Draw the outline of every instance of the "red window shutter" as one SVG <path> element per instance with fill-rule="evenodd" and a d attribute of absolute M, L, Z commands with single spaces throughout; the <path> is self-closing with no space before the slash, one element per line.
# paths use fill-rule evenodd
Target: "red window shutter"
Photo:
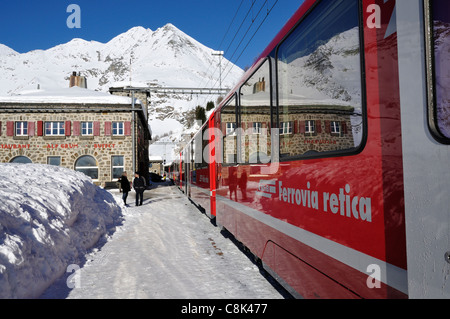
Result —
<path fill-rule="evenodd" d="M 94 122 L 93 125 L 93 135 L 96 136 L 100 136 L 100 122 Z"/>
<path fill-rule="evenodd" d="M 0 137 L 2 134 L 2 124 L 1 126 L 2 122 L 0 120 Z"/>
<path fill-rule="evenodd" d="M 299 121 L 299 133 L 301 134 L 305 134 L 306 132 L 306 121 Z"/>
<path fill-rule="evenodd" d="M 111 136 L 111 134 L 112 122 L 105 122 L 104 125 L 105 132 L 105 136 Z"/>
<path fill-rule="evenodd" d="M 124 134 L 125 136 L 129 136 L 133 135 L 131 133 L 132 130 L 131 129 L 131 122 L 124 122 Z"/>
<path fill-rule="evenodd" d="M 28 136 L 33 137 L 35 134 L 35 122 L 28 122 Z"/>
<path fill-rule="evenodd" d="M 66 121 L 65 124 L 65 136 L 71 136 L 71 121 Z"/>
<path fill-rule="evenodd" d="M 36 132 L 37 132 L 37 136 L 43 136 L 43 121 L 38 121 L 37 123 L 37 127 Z"/>
<path fill-rule="evenodd" d="M 318 134 L 322 133 L 321 121 L 316 121 L 316 131 Z"/>
<path fill-rule="evenodd" d="M 8 121 L 7 124 L 7 136 L 14 136 L 14 122 L 12 121 Z"/>
<path fill-rule="evenodd" d="M 222 130 L 222 135 L 225 136 L 226 136 L 226 132 L 227 124 L 226 122 L 222 122 L 221 128 Z"/>
<path fill-rule="evenodd" d="M 73 124 L 73 135 L 76 136 L 80 136 L 80 122 L 78 121 L 74 121 Z"/>
<path fill-rule="evenodd" d="M 331 122 L 329 121 L 325 121 L 325 132 L 329 134 L 331 134 Z"/>
<path fill-rule="evenodd" d="M 348 131 L 347 124 L 344 120 L 341 124 L 342 128 L 342 132 L 344 135 L 348 134 Z"/>
<path fill-rule="evenodd" d="M 299 126 L 298 122 L 300 121 L 294 121 L 294 132 L 292 133 L 297 134 L 299 133 Z M 301 121 L 300 122 L 301 124 Z"/>

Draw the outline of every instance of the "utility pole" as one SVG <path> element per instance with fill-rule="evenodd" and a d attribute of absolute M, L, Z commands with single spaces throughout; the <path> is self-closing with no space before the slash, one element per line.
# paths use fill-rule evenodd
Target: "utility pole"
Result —
<path fill-rule="evenodd" d="M 216 51 L 211 54 L 214 56 L 219 56 L 219 61 L 220 77 L 220 89 L 222 89 L 222 58 L 224 54 L 224 51 Z"/>

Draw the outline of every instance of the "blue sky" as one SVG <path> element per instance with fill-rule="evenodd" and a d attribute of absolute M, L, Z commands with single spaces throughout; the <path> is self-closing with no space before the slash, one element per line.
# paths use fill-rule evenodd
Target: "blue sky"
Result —
<path fill-rule="evenodd" d="M 47 49 L 75 38 L 105 42 L 135 26 L 141 26 L 155 30 L 169 22 L 208 47 L 225 51 L 225 56 L 241 67 L 249 66 L 264 49 L 301 4 L 303 0 L 160 0 L 40 0 L 3 0 L 0 9 L 0 42 L 21 53 L 37 49 Z M 81 9 L 81 29 L 68 29 L 66 22 L 71 13 L 67 13 L 67 9 L 70 4 L 77 4 Z M 242 56 L 237 60 L 248 41 L 266 16 L 266 20 Z M 250 25 L 253 18 L 253 25 L 239 47 L 237 47 Z M 238 29 L 248 12 L 248 16 L 238 34 Z M 236 14 L 235 22 L 229 26 Z M 267 12 L 273 7 L 271 12 L 267 17 Z M 224 38 L 229 27 L 228 35 Z M 261 14 L 257 15 L 262 7 Z"/>

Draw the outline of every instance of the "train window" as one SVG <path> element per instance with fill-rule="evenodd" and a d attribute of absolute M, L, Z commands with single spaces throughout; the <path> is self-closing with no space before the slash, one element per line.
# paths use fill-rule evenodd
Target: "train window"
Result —
<path fill-rule="evenodd" d="M 270 139 L 271 118 L 270 63 L 267 59 L 262 65 L 243 85 L 240 90 L 240 126 L 241 130 L 239 148 L 240 163 L 265 163 L 269 162 L 270 154 Z"/>
<path fill-rule="evenodd" d="M 235 129 L 237 125 L 236 99 L 234 95 L 224 106 L 221 111 L 221 118 L 223 139 L 223 164 L 237 164 L 237 138 L 235 133 Z"/>
<path fill-rule="evenodd" d="M 429 40 L 428 43 L 430 59 L 427 60 L 432 64 L 427 68 L 433 72 L 429 76 L 430 114 L 430 125 L 435 136 L 443 143 L 450 144 L 450 44 L 450 2 L 447 0 L 429 0 L 427 10 L 431 34 L 427 35 Z"/>
<path fill-rule="evenodd" d="M 318 156 L 331 155 L 356 151 L 363 143 L 363 101 L 361 63 L 361 51 L 359 21 L 359 6 L 357 0 L 322 0 L 279 46 L 277 52 L 278 99 L 278 123 L 280 130 L 280 157 Z"/>

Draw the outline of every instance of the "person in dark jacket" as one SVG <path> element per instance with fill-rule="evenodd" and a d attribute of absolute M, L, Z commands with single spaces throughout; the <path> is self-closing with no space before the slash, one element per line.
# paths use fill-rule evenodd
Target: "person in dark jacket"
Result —
<path fill-rule="evenodd" d="M 127 173 L 125 172 L 123 172 L 121 177 L 118 180 L 118 181 L 121 185 L 122 193 L 123 191 L 123 196 L 122 196 L 125 206 L 127 206 L 126 202 L 128 195 L 128 194 L 131 189 L 130 183 L 127 177 Z"/>
<path fill-rule="evenodd" d="M 143 202 L 143 194 L 146 187 L 144 179 L 141 177 L 140 177 L 138 172 L 135 173 L 135 178 L 133 182 L 133 188 L 135 189 L 136 193 L 136 206 L 141 206 Z"/>

